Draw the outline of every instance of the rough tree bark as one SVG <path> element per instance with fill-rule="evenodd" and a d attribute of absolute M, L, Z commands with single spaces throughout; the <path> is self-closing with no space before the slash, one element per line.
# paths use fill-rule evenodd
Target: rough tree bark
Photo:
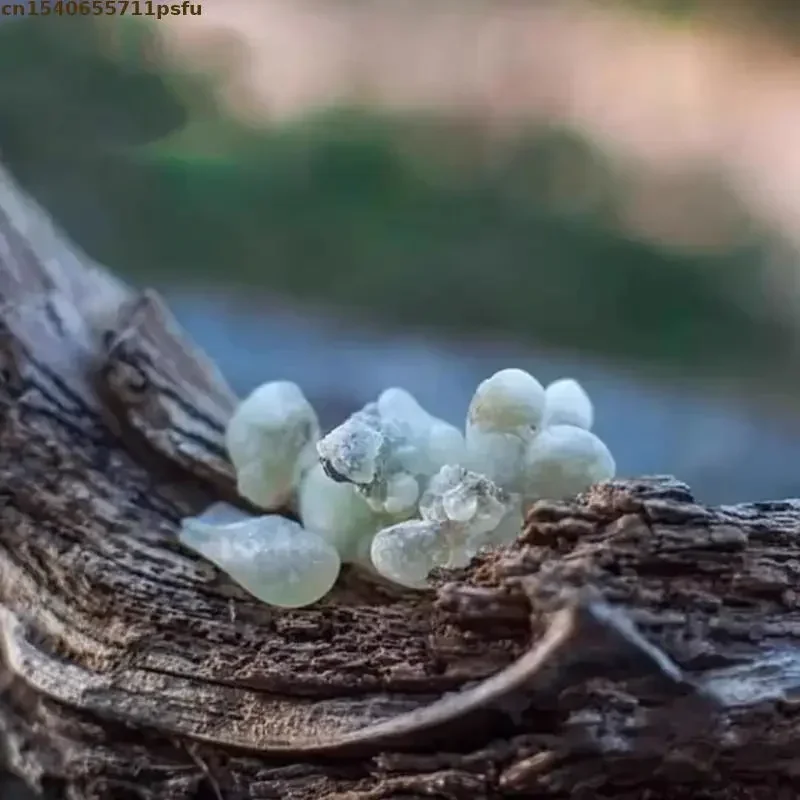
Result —
<path fill-rule="evenodd" d="M 4 765 L 40 790 L 75 800 L 380 800 L 384 798 L 459 800 L 524 797 L 711 798 L 797 797 L 800 792 L 800 679 L 798 594 L 800 502 L 788 501 L 709 509 L 695 504 L 687 487 L 672 478 L 628 480 L 597 487 L 573 504 L 539 503 L 514 547 L 481 558 L 462 572 L 438 575 L 429 593 L 396 593 L 349 572 L 327 600 L 302 611 L 276 610 L 257 603 L 175 540 L 178 520 L 217 499 L 237 500 L 221 434 L 235 399 L 215 369 L 188 343 L 154 293 L 135 294 L 70 248 L 4 174 L 0 174 L 0 710 Z"/>

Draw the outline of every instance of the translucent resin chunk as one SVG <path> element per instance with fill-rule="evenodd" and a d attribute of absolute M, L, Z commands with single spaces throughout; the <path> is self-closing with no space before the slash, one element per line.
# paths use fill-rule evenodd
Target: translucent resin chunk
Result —
<path fill-rule="evenodd" d="M 301 391 L 293 382 L 277 381 L 264 384 L 253 391 L 237 408 L 228 425 L 226 432 L 226 445 L 237 475 L 238 490 L 241 495 L 262 508 L 273 509 L 287 504 L 298 486 L 301 476 L 317 461 L 315 446 L 320 434 L 318 419 L 314 410 Z"/>
<path fill-rule="evenodd" d="M 565 378 L 553 382 L 546 387 L 545 394 L 545 406 L 543 422 L 544 427 L 563 424 L 571 425 L 590 430 L 594 421 L 594 411 L 592 403 L 588 395 L 580 384 L 575 379 Z"/>
<path fill-rule="evenodd" d="M 509 432 L 516 432 L 522 429 L 537 429 L 541 423 L 546 403 L 544 388 L 538 380 L 522 369 L 510 368 L 497 372 L 479 384 L 470 404 L 468 414 L 468 423 L 484 431 Z"/>
<path fill-rule="evenodd" d="M 331 479 L 356 485 L 374 511 L 402 518 L 415 514 L 422 486 L 448 460 L 462 461 L 465 453 L 464 438 L 456 428 L 426 412 L 409 393 L 399 389 L 390 389 L 382 393 L 377 402 L 369 404 L 354 414 L 319 442 L 317 448 L 322 465 Z"/>
<path fill-rule="evenodd" d="M 440 523 L 424 520 L 408 520 L 381 530 L 372 541 L 370 555 L 373 565 L 380 574 L 398 584 L 409 588 L 420 589 L 427 587 L 427 577 L 431 570 L 447 561 L 449 557 L 449 551 Z"/>
<path fill-rule="evenodd" d="M 430 481 L 420 503 L 420 513 L 423 518 L 431 521 L 456 523 L 475 533 L 484 533 L 495 529 L 511 506 L 509 495 L 499 488 L 490 480 L 483 475 L 478 474 L 456 465 L 446 465 Z"/>
<path fill-rule="evenodd" d="M 334 585 L 340 570 L 340 558 L 335 547 L 316 533 L 307 530 L 298 523 L 276 514 L 238 519 L 213 505 L 208 514 L 183 520 L 179 536 L 180 542 L 215 564 L 247 591 L 260 600 L 271 605 L 290 608 L 307 606 L 322 598 Z"/>
<path fill-rule="evenodd" d="M 434 567 L 453 568 L 464 567 L 485 546 L 506 542 L 509 537 L 509 525 L 515 525 L 519 507 L 518 501 L 501 490 L 484 476 L 473 473 L 460 466 L 446 465 L 431 480 L 420 502 L 421 519 L 402 522 L 380 531 L 372 541 L 371 556 L 376 570 L 386 578 L 410 588 L 426 587 L 428 574 Z M 520 531 L 517 526 L 513 538 Z"/>
<path fill-rule="evenodd" d="M 383 526 L 384 518 L 372 510 L 363 497 L 352 484 L 336 482 L 325 473 L 321 465 L 317 464 L 306 474 L 301 483 L 298 498 L 299 514 L 304 527 L 318 534 L 335 547 L 343 562 L 358 560 L 357 553 L 361 540 L 376 533 Z"/>
<path fill-rule="evenodd" d="M 524 457 L 528 444 L 541 427 L 546 403 L 544 387 L 532 376 L 520 369 L 504 369 L 479 384 L 470 404 L 467 417 L 466 430 L 467 465 L 474 471 L 485 475 L 505 491 L 516 492 L 521 488 Z"/>
<path fill-rule="evenodd" d="M 583 492 L 595 483 L 613 478 L 616 470 L 615 461 L 605 444 L 594 434 L 582 428 L 570 425 L 555 425 L 546 428 L 534 439 L 526 453 L 524 494 L 527 499 L 566 499 Z"/>
<path fill-rule="evenodd" d="M 409 472 L 421 475 L 431 475 L 446 463 L 458 463 L 464 460 L 465 452 L 464 436 L 456 427 L 432 415 L 424 409 L 410 393 L 403 389 L 393 387 L 384 391 L 377 401 L 382 418 L 404 420 L 410 427 L 412 431 L 413 448 L 420 457 L 419 462 L 413 461 L 413 453 L 408 454 L 406 467 Z"/>

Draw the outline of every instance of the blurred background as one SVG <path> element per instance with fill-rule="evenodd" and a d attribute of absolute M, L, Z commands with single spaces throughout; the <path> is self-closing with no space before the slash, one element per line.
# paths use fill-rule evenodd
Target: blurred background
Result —
<path fill-rule="evenodd" d="M 403 385 L 434 413 L 460 423 L 476 383 L 497 369 L 520 365 L 544 381 L 567 375 L 581 379 L 597 405 L 598 431 L 615 453 L 621 474 L 670 472 L 689 482 L 702 502 L 731 502 L 800 494 L 800 17 L 797 0 L 641 0 L 490 0 L 204 0 L 190 16 L 8 17 L 0 19 L 0 158 L 82 248 L 135 284 L 155 286 L 241 394 L 268 378 L 297 380 L 330 426 L 389 385 Z"/>
<path fill-rule="evenodd" d="M 210 353 L 240 394 L 267 379 L 292 379 L 303 387 L 329 426 L 388 386 L 403 385 L 434 413 L 460 423 L 477 381 L 506 366 L 523 366 L 544 381 L 571 374 L 583 382 L 597 405 L 598 431 L 616 455 L 621 474 L 670 472 L 689 482 L 702 502 L 728 502 L 800 495 L 800 3 L 793 0 L 201 0 L 194 15 L 147 18 L 118 3 L 116 16 L 0 16 L 0 159 L 81 247 L 134 284 L 158 286 L 194 338 Z"/>

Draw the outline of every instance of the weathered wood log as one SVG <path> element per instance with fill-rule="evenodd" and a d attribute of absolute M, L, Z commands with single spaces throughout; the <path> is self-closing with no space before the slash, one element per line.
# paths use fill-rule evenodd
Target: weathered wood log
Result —
<path fill-rule="evenodd" d="M 516 797 L 721 798 L 797 797 L 800 793 L 800 616 L 798 609 L 800 501 L 708 508 L 695 504 L 687 487 L 672 478 L 625 480 L 597 487 L 573 503 L 540 503 L 533 509 L 515 546 L 480 558 L 462 572 L 437 575 L 429 592 L 393 592 L 348 572 L 328 598 L 311 608 L 289 611 L 262 606 L 176 541 L 178 520 L 220 498 L 238 503 L 221 433 L 236 400 L 214 367 L 192 348 L 154 293 L 135 294 L 67 245 L 4 173 L 0 175 L 0 728 L 4 765 L 36 789 L 73 800 L 268 800 L 379 800 L 386 798 L 461 800 Z"/>

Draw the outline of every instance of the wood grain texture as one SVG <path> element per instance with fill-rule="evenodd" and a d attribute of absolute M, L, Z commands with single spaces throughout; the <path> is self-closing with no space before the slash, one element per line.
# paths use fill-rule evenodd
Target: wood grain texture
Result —
<path fill-rule="evenodd" d="M 800 614 L 798 610 L 800 500 L 709 509 L 695 503 L 687 487 L 673 478 L 630 479 L 596 487 L 573 503 L 540 503 L 533 509 L 515 546 L 477 559 L 464 571 L 436 574 L 430 592 L 389 591 L 349 570 L 326 600 L 304 610 L 279 610 L 259 604 L 176 540 L 178 520 L 221 498 L 236 502 L 233 474 L 223 447 L 223 429 L 236 400 L 217 370 L 188 341 L 155 293 L 134 294 L 65 243 L 4 172 L 0 174 L 0 728 L 4 765 L 39 791 L 71 800 L 337 800 L 609 797 L 628 798 L 795 798 L 800 792 Z"/>

